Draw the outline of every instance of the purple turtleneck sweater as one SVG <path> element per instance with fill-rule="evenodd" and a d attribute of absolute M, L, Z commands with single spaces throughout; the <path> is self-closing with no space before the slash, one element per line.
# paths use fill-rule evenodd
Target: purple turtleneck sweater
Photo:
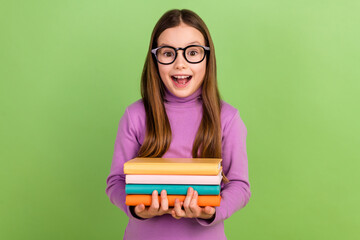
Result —
<path fill-rule="evenodd" d="M 110 174 L 107 179 L 106 193 L 112 202 L 128 215 L 129 221 L 125 231 L 124 238 L 133 240 L 138 239 L 142 240 L 147 239 L 165 240 L 178 239 L 215 240 L 226 239 L 224 231 L 224 220 L 228 218 L 235 212 L 246 205 L 250 197 L 250 187 L 248 177 L 248 164 L 246 148 L 246 140 L 247 130 L 236 109 L 222 100 L 221 113 L 222 145 L 222 160 L 223 171 L 230 182 L 226 184 L 221 183 L 221 205 L 216 207 L 215 218 L 211 221 L 198 218 L 182 218 L 178 220 L 167 214 L 147 219 L 138 219 L 125 204 L 125 176 L 123 170 L 123 164 L 127 161 L 136 157 L 138 151 L 144 140 L 146 127 L 145 123 L 146 115 L 142 100 L 138 100 L 126 108 L 125 112 L 120 121 L 116 137 L 113 157 Z M 191 158 L 193 143 L 202 118 L 201 87 L 196 92 L 185 98 L 177 97 L 167 90 L 165 94 L 165 107 L 172 131 L 172 141 L 170 147 L 163 157 L 168 158 Z"/>

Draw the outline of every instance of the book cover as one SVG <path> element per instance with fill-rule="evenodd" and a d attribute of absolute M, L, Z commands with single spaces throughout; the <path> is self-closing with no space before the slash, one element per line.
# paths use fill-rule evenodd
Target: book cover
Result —
<path fill-rule="evenodd" d="M 183 184 L 206 185 L 220 185 L 222 178 L 222 176 L 221 171 L 219 174 L 215 176 L 216 175 L 127 175 L 125 176 L 125 180 L 126 184 Z"/>
<path fill-rule="evenodd" d="M 150 206 L 151 205 L 152 197 L 151 195 L 127 195 L 126 198 L 126 205 L 131 206 L 135 206 L 142 203 L 146 206 Z M 221 200 L 221 196 L 220 195 L 212 196 L 204 195 L 202 196 L 198 196 L 198 205 L 202 207 L 209 206 L 215 207 L 220 205 Z M 184 195 L 168 195 L 167 197 L 169 206 L 173 207 L 175 202 L 175 200 L 177 197 L 180 201 L 184 201 L 186 196 Z M 160 196 L 158 196 L 159 202 L 161 202 Z"/>
<path fill-rule="evenodd" d="M 222 171 L 221 163 L 222 159 L 208 158 L 135 158 L 130 160 L 124 164 L 124 174 L 132 174 L 169 175 L 217 175 Z"/>
<path fill-rule="evenodd" d="M 126 194 L 149 194 L 151 195 L 154 190 L 158 190 L 159 195 L 162 190 L 166 190 L 167 194 L 170 195 L 186 195 L 189 187 L 191 187 L 196 191 L 198 192 L 198 195 L 219 195 L 220 193 L 220 185 L 196 185 L 170 184 L 161 184 L 157 185 L 149 184 L 126 184 L 125 188 Z"/>

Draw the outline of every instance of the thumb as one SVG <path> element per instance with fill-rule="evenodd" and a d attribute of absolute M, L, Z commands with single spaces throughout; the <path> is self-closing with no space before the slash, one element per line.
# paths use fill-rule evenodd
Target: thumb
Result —
<path fill-rule="evenodd" d="M 143 211 L 144 211 L 145 207 L 144 204 L 140 204 L 136 206 L 134 210 L 135 210 L 135 213 L 139 213 Z"/>

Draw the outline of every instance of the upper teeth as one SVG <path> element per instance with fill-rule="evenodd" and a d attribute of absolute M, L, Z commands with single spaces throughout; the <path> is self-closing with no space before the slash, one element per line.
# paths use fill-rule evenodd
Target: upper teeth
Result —
<path fill-rule="evenodd" d="M 176 78 L 181 79 L 188 78 L 190 76 L 173 76 Z"/>

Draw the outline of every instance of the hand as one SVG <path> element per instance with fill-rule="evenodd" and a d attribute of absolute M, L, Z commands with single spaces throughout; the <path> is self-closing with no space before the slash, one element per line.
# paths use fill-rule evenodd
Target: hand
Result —
<path fill-rule="evenodd" d="M 151 206 L 147 207 L 146 208 L 144 204 L 140 204 L 136 206 L 134 210 L 136 215 L 142 218 L 151 218 L 155 216 L 161 216 L 161 215 L 170 213 L 170 212 L 168 205 L 167 192 L 164 190 L 161 191 L 161 204 L 159 205 L 158 197 L 158 193 L 155 189 L 152 194 L 152 199 Z"/>
<path fill-rule="evenodd" d="M 184 202 L 180 203 L 179 199 L 176 199 L 175 202 L 174 208 L 171 212 L 172 216 L 177 219 L 180 219 L 181 217 L 192 218 L 198 218 L 209 219 L 213 217 L 215 213 L 215 208 L 213 207 L 208 206 L 204 207 L 199 207 L 197 203 L 198 198 L 198 194 L 196 190 L 195 192 L 191 187 L 188 190 L 187 195 L 185 198 Z M 184 210 L 181 209 L 182 205 L 184 208 Z"/>

